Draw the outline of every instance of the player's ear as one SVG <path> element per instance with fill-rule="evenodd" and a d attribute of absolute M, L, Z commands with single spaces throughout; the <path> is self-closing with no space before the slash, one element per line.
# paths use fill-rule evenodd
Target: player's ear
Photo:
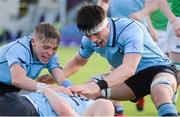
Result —
<path fill-rule="evenodd" d="M 35 42 L 35 40 L 32 36 L 31 43 L 33 46 Z"/>

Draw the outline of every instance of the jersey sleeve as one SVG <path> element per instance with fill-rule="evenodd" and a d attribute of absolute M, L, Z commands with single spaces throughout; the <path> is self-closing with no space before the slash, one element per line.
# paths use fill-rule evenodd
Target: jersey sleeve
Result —
<path fill-rule="evenodd" d="M 57 55 L 54 55 L 49 61 L 47 65 L 47 69 L 50 71 L 54 68 L 59 67 L 60 68 L 58 57 Z"/>
<path fill-rule="evenodd" d="M 94 50 L 92 44 L 90 40 L 84 36 L 81 41 L 81 43 L 79 52 L 80 56 L 84 58 L 88 58 L 93 54 Z"/>
<path fill-rule="evenodd" d="M 5 56 L 7 60 L 9 66 L 10 68 L 13 64 L 17 64 L 19 65 L 26 70 L 27 69 L 27 65 L 29 65 L 28 63 L 31 55 L 30 54 L 27 49 L 26 49 L 19 44 L 17 44 L 9 48 L 5 54 Z"/>
<path fill-rule="evenodd" d="M 135 22 L 134 22 L 123 31 L 122 36 L 124 48 L 124 54 L 133 53 L 141 54 L 143 53 L 143 49 L 144 33 L 143 28 L 141 28 L 141 26 Z"/>

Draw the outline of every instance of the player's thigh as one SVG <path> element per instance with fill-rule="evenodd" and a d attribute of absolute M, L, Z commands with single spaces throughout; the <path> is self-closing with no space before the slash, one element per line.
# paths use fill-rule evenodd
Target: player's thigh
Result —
<path fill-rule="evenodd" d="M 130 99 L 134 98 L 134 93 L 133 92 L 126 83 L 122 83 L 122 84 L 114 86 L 111 88 L 111 98 L 115 100 L 121 100 L 119 101 L 124 100 L 132 100 Z"/>

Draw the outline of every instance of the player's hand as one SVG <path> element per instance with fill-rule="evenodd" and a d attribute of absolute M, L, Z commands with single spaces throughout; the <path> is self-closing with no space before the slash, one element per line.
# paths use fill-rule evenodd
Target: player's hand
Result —
<path fill-rule="evenodd" d="M 91 82 L 92 83 L 83 84 L 85 85 L 74 86 L 70 87 L 71 91 L 78 94 L 81 94 L 87 97 L 88 98 L 89 98 L 93 99 L 97 97 L 97 95 L 100 91 L 100 90 L 99 86 L 95 83 Z"/>
<path fill-rule="evenodd" d="M 141 21 L 143 17 L 141 12 L 135 12 L 133 13 L 129 16 L 129 17 L 138 21 Z"/>
<path fill-rule="evenodd" d="M 73 94 L 69 88 L 66 88 L 62 86 L 52 86 L 51 88 L 57 92 L 60 93 L 64 93 L 64 94 L 72 96 Z"/>
<path fill-rule="evenodd" d="M 40 82 L 48 84 L 54 84 L 55 82 L 54 78 L 50 75 L 48 74 L 44 74 L 46 75 L 43 75 L 37 78 L 36 80 L 39 82 Z"/>

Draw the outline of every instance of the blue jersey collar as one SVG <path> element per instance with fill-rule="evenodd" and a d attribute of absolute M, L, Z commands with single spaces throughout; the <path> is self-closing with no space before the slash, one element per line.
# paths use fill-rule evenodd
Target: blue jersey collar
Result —
<path fill-rule="evenodd" d="M 112 19 L 110 18 L 108 18 L 110 26 L 110 33 L 107 44 L 105 45 L 108 46 L 112 47 L 115 40 L 116 33 L 115 35 L 116 31 L 115 30 L 115 25 Z"/>

